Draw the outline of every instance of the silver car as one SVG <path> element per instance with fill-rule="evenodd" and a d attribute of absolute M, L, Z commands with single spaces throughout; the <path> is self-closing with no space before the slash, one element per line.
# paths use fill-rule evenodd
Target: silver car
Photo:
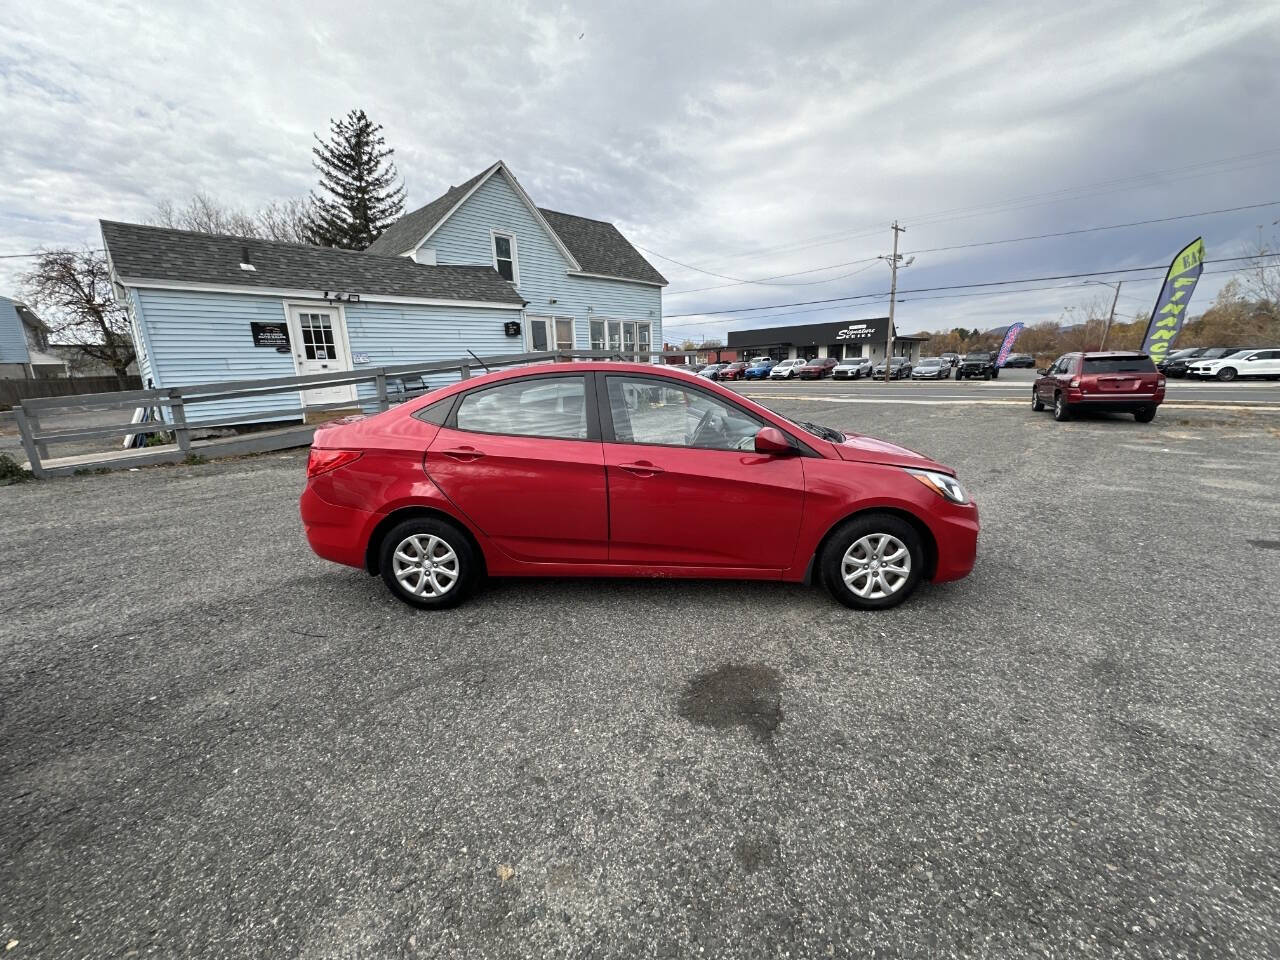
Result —
<path fill-rule="evenodd" d="M 799 358 L 797 359 L 783 360 L 773 367 L 769 375 L 769 379 L 787 380 L 795 377 L 799 368 L 807 363 L 806 359 Z"/>

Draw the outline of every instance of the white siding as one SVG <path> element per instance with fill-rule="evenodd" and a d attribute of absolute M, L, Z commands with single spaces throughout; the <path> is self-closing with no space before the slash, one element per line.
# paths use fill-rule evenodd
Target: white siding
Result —
<path fill-rule="evenodd" d="M 661 347 L 661 288 L 649 285 L 566 275 L 571 265 L 519 196 L 501 171 L 484 183 L 427 242 L 441 264 L 492 264 L 491 229 L 515 235 L 520 283 L 517 288 L 527 302 L 527 315 L 573 317 L 576 348 L 587 349 L 590 345 L 587 318 L 644 320 L 652 322 L 652 345 Z"/>

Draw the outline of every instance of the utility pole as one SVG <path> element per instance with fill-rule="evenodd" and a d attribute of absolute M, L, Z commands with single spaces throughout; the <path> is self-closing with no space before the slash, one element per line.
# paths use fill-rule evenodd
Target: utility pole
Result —
<path fill-rule="evenodd" d="M 893 239 L 893 252 L 889 260 L 891 271 L 891 291 L 885 357 L 885 372 L 884 379 L 887 384 L 891 379 L 891 369 L 892 351 L 895 332 L 894 326 L 897 274 L 899 263 L 901 256 L 898 251 L 899 234 L 907 229 L 899 226 L 896 220 L 892 223 Z"/>
<path fill-rule="evenodd" d="M 1099 351 L 1105 350 L 1105 346 L 1114 318 L 1122 281 L 1118 281 L 1115 285 L 1115 291 L 1109 315 L 1104 330 L 1099 347 Z"/>

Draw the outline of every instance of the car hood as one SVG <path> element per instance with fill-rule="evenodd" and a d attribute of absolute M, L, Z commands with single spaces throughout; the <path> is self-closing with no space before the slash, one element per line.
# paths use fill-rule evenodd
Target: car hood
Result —
<path fill-rule="evenodd" d="M 847 461 L 936 470 L 949 474 L 954 475 L 954 470 L 905 447 L 865 435 L 846 434 L 846 439 L 841 443 L 832 443 L 841 458 Z"/>

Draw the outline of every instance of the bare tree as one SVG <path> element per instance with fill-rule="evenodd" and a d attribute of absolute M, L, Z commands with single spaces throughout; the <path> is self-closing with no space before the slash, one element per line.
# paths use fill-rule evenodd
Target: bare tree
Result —
<path fill-rule="evenodd" d="M 157 203 L 150 221 L 153 225 L 207 233 L 302 243 L 307 242 L 306 228 L 310 222 L 311 202 L 304 198 L 294 198 L 282 201 L 272 201 L 253 213 L 224 203 L 202 192 L 197 192 L 185 204 L 179 205 L 168 199 Z"/>
<path fill-rule="evenodd" d="M 85 354 L 111 367 L 123 389 L 128 368 L 135 358 L 128 314 L 124 306 L 114 300 L 107 259 L 104 253 L 86 247 L 82 250 L 47 250 L 41 252 L 34 267 L 21 278 L 25 298 L 38 309 L 54 341 L 75 345 Z"/>

